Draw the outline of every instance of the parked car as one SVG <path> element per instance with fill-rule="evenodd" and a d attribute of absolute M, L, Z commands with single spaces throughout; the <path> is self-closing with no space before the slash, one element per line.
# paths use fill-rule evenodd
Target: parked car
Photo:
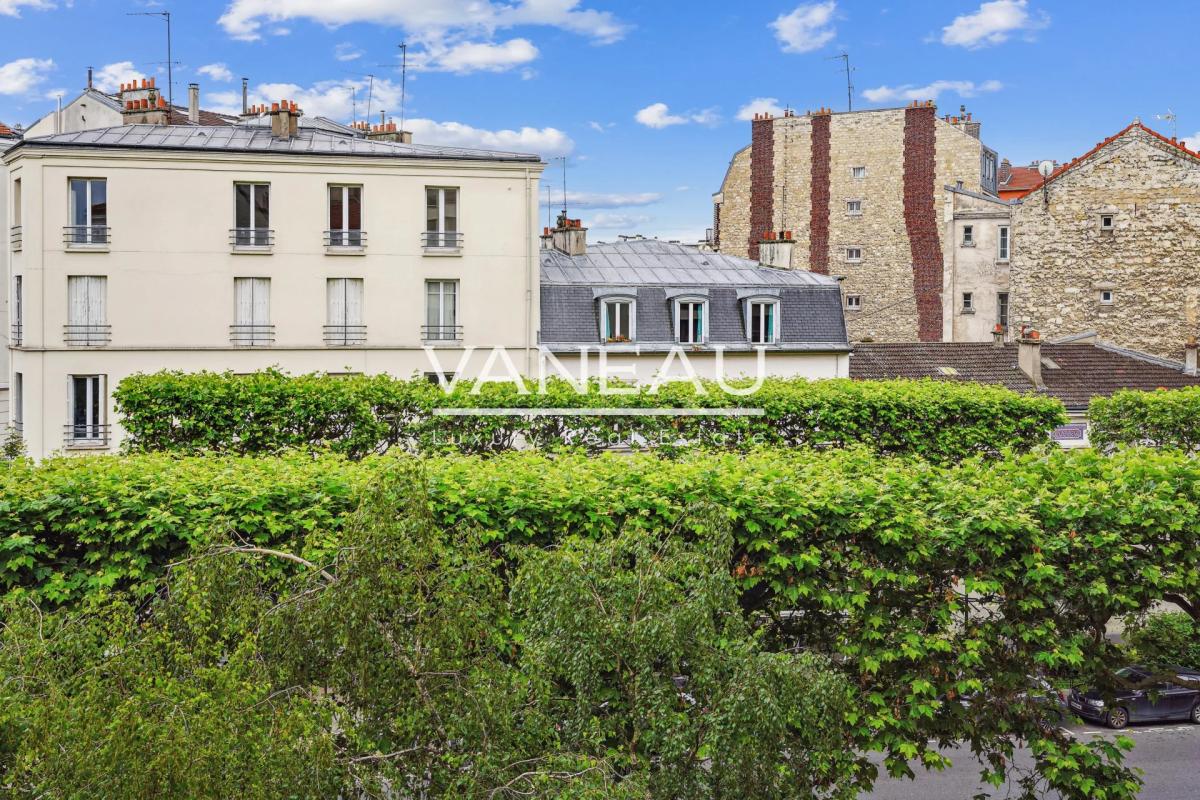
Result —
<path fill-rule="evenodd" d="M 1157 674 L 1174 673 L 1182 680 L 1196 682 L 1197 686 L 1183 686 L 1168 682 L 1162 682 L 1140 689 L 1118 689 L 1110 702 L 1105 700 L 1102 692 L 1094 688 L 1083 691 L 1073 689 L 1068 699 L 1068 709 L 1086 720 L 1104 724 L 1115 729 L 1122 729 L 1131 722 L 1174 720 L 1189 720 L 1200 725 L 1200 670 L 1174 666 L 1155 671 L 1143 666 L 1129 666 L 1117 671 L 1115 676 L 1128 683 L 1142 683 Z"/>

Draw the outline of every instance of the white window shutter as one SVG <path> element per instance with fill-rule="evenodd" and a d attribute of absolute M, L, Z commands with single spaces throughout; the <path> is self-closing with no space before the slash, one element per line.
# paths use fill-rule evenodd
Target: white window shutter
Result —
<path fill-rule="evenodd" d="M 88 311 L 87 294 L 87 278 L 79 276 L 69 276 L 68 281 L 68 323 L 72 325 L 81 325 L 86 324 Z"/>
<path fill-rule="evenodd" d="M 364 279 L 346 279 L 345 310 L 345 325 L 363 325 L 364 286 Z"/>
<path fill-rule="evenodd" d="M 269 295 L 270 285 L 270 278 L 255 278 L 253 288 L 253 325 L 270 325 L 270 299 Z"/>
<path fill-rule="evenodd" d="M 235 325 L 242 325 L 252 324 L 253 318 L 253 279 L 245 278 L 235 278 Z"/>
<path fill-rule="evenodd" d="M 106 321 L 106 278 L 102 276 L 92 276 L 87 278 L 87 325 L 104 325 Z"/>
<path fill-rule="evenodd" d="M 327 279 L 327 310 L 328 326 L 341 326 L 347 324 L 346 311 L 346 296 L 345 279 Z"/>

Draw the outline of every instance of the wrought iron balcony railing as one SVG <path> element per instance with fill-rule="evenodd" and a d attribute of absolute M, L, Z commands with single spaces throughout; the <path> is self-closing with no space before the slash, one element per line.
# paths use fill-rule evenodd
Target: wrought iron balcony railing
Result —
<path fill-rule="evenodd" d="M 15 322 L 10 325 L 10 346 L 21 346 L 23 342 L 23 325 L 19 322 Z"/>
<path fill-rule="evenodd" d="M 230 326 L 230 340 L 233 345 L 249 347 L 260 346 L 268 346 L 274 343 L 275 329 L 274 324 L 236 324 Z"/>
<path fill-rule="evenodd" d="M 14 251 L 19 251 L 22 249 L 23 235 L 23 231 L 22 226 L 18 225 L 10 227 L 10 249 Z"/>
<path fill-rule="evenodd" d="M 422 246 L 428 251 L 436 251 L 440 250 L 453 251 L 460 249 L 463 245 L 463 234 L 459 232 L 445 232 L 427 231 L 422 233 Z"/>
<path fill-rule="evenodd" d="M 329 346 L 351 346 L 365 344 L 367 335 L 366 325 L 327 325 L 323 327 L 325 344 Z"/>
<path fill-rule="evenodd" d="M 111 424 L 84 423 L 82 424 L 68 424 L 64 426 L 64 443 L 67 448 L 79 449 L 84 448 L 103 448 L 108 446 L 111 434 Z"/>
<path fill-rule="evenodd" d="M 65 324 L 64 329 L 64 342 L 67 346 L 76 347 L 95 347 L 107 345 L 111 340 L 111 324 Z"/>
<path fill-rule="evenodd" d="M 230 232 L 230 244 L 233 250 L 262 251 L 274 246 L 274 230 L 266 228 L 232 228 Z"/>
<path fill-rule="evenodd" d="M 75 248 L 88 248 L 105 247 L 110 244 L 110 227 L 106 226 L 65 226 L 63 230 L 63 238 L 64 244 L 68 249 Z"/>
<path fill-rule="evenodd" d="M 461 341 L 463 337 L 463 326 L 459 325 L 422 325 L 421 330 L 422 341 Z"/>
<path fill-rule="evenodd" d="M 325 230 L 324 235 L 325 247 L 330 248 L 338 248 L 361 249 L 366 247 L 367 241 L 367 235 L 365 231 L 357 230 Z"/>

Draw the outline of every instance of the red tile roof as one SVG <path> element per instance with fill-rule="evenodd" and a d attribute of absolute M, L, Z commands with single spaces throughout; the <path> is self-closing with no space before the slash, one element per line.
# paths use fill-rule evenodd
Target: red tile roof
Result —
<path fill-rule="evenodd" d="M 999 185 L 999 192 L 1001 197 L 1006 199 L 1017 196 L 1023 196 L 1033 189 L 1040 187 L 1043 178 L 1036 166 L 1011 166 L 1009 170 L 1009 177 Z"/>
<path fill-rule="evenodd" d="M 1188 149 L 1183 143 L 1174 138 L 1168 138 L 1144 125 L 1139 121 L 1135 121 L 1122 130 L 1098 143 L 1090 150 L 1082 156 L 1059 166 L 1049 177 L 1045 182 L 1049 184 L 1066 172 L 1090 158 L 1103 148 L 1132 131 L 1140 130 L 1156 138 L 1192 158 L 1200 161 L 1200 152 Z M 1036 188 L 1040 188 L 1040 182 L 1037 187 L 1032 188 L 1017 196 L 1022 197 L 1029 195 Z"/>
<path fill-rule="evenodd" d="M 15 137 L 18 135 L 6 125 L 0 121 L 0 137 Z"/>
<path fill-rule="evenodd" d="M 1018 392 L 1031 392 L 1035 388 L 1018 366 L 1018 345 L 1010 342 L 999 348 L 991 343 L 861 343 L 855 345 L 850 358 L 850 378 L 862 380 L 881 380 L 898 378 L 980 383 L 1004 386 Z M 1041 346 L 1042 376 L 1046 393 L 1059 399 L 1069 408 L 1085 408 L 1093 396 L 1108 396 L 1121 389 L 1152 391 L 1161 387 L 1172 388 L 1200 385 L 1200 377 L 1186 376 L 1182 371 L 1150 358 L 1141 358 L 1109 348 L 1085 343 L 1055 344 L 1046 343 Z"/>

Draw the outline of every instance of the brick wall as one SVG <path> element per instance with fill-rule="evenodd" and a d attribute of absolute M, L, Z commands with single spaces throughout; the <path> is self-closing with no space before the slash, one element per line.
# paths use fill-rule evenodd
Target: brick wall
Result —
<path fill-rule="evenodd" d="M 750 194 L 750 225 L 747 247 L 748 258 L 759 259 L 759 241 L 765 231 L 774 229 L 774 197 L 775 193 L 774 178 L 774 129 L 773 118 L 769 115 L 761 115 L 752 122 Z"/>
<path fill-rule="evenodd" d="M 912 258 L 913 283 L 917 312 L 917 335 L 919 341 L 941 341 L 943 330 L 942 317 L 943 259 L 934 200 L 936 177 L 936 110 L 932 105 L 906 109 L 904 131 L 904 217 Z"/>
<path fill-rule="evenodd" d="M 811 187 L 809 243 L 809 269 L 814 272 L 829 275 L 830 176 L 830 125 L 831 117 L 827 112 L 813 116 L 811 126 Z"/>

